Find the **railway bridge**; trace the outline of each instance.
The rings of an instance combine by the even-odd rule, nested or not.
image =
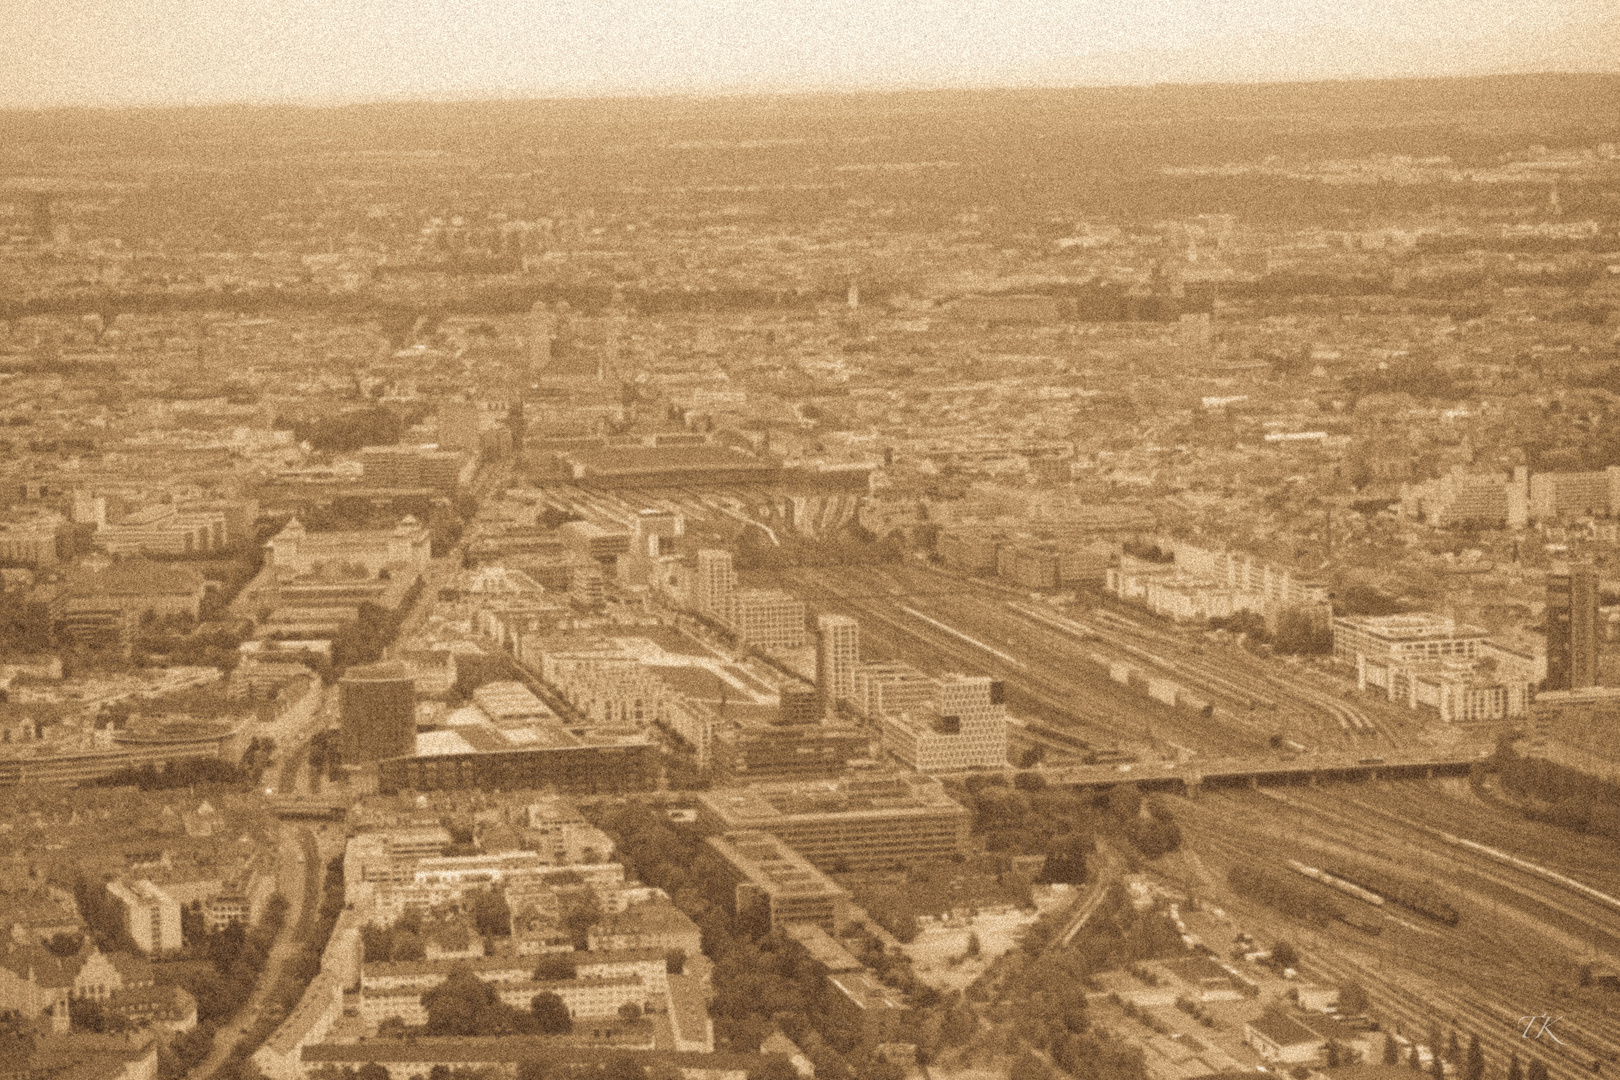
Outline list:
[[[1329,781],[1430,778],[1442,776],[1467,776],[1488,751],[1468,754],[1404,753],[1378,757],[1318,754],[1289,759],[1205,759],[1178,764],[1158,763],[1068,766],[1041,771],[1049,785],[1093,789],[1131,783],[1147,790],[1165,790],[1193,796],[1205,788],[1307,784]]]
[[[265,803],[274,815],[283,819],[328,819],[337,820],[345,817],[353,799],[345,796],[327,796],[281,795],[268,796]]]

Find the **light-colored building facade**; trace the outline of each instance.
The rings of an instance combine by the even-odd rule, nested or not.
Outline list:
[[[726,620],[743,644],[763,649],[798,649],[806,644],[806,610],[803,601],[781,590],[746,589],[737,591],[732,595],[729,616]]]
[[[107,885],[107,891],[123,908],[125,927],[137,947],[149,956],[176,951],[182,947],[181,908],[179,901],[148,880],[128,881],[115,880]]]
[[[96,530],[96,542],[111,555],[134,555],[145,553],[171,555],[204,554],[222,550],[227,545],[227,516],[221,511],[187,510],[173,504],[158,504],[128,515],[115,524],[103,524]]]
[[[858,711],[870,720],[876,720],[885,715],[902,713],[924,707],[934,692],[934,681],[918,670],[902,663],[861,664],[854,673],[855,693],[854,699]]]
[[[1487,636],[1483,629],[1458,624],[1451,618],[1429,614],[1382,616],[1341,616],[1334,620],[1334,658],[1339,662],[1353,666],[1371,663],[1380,666],[1412,666],[1440,660],[1475,660]]]
[[[736,586],[731,552],[715,549],[705,549],[697,552],[695,572],[692,579],[692,607],[699,613],[723,621],[729,620],[731,599]]]
[[[17,522],[0,523],[0,561],[35,568],[46,568],[56,565],[59,553],[58,538],[65,526],[65,519],[58,515],[48,513]]]
[[[825,614],[817,617],[817,662],[816,671],[818,690],[825,706],[832,707],[841,702],[854,700],[856,692],[856,671],[860,664],[859,625],[855,619],[846,616]]]
[[[419,576],[426,570],[431,554],[430,532],[408,516],[393,529],[341,532],[310,532],[295,518],[267,543],[270,561],[278,578],[297,577],[308,573],[319,565],[358,565],[373,577],[385,570]]]
[[[793,923],[811,923],[834,935],[846,927],[850,917],[850,894],[771,834],[746,830],[709,838],[708,844],[726,865],[734,915],[772,931]]]
[[[948,858],[966,850],[971,815],[950,797],[937,782],[902,774],[818,782],[794,782],[751,785],[745,788],[718,788],[699,794],[700,818],[721,831],[764,831],[772,834],[819,867],[887,867],[917,860]]]
[[[1529,478],[1529,518],[1537,522],[1552,522],[1590,516],[1612,514],[1620,504],[1620,466],[1611,466],[1601,471],[1536,473]]]
[[[1001,768],[1007,765],[1007,719],[1001,683],[987,678],[952,674],[935,681],[934,693],[928,707],[882,717],[882,738],[885,749],[915,771],[931,774],[961,771],[977,767]]]
[[[1521,465],[1511,475],[1494,473],[1474,473],[1459,464],[1439,478],[1422,483],[1401,485],[1401,509],[1403,514],[1439,527],[1470,523],[1524,528],[1530,516],[1530,483],[1527,470]]]

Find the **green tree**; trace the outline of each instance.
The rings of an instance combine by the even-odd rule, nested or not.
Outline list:
[[[1485,1060],[1481,1043],[1478,1034],[1474,1033],[1470,1037],[1466,1053],[1463,1074],[1463,1080],[1484,1080],[1485,1068]]]
[[[1120,819],[1126,821],[1132,820],[1139,815],[1142,803],[1142,795],[1135,784],[1121,784],[1111,788],[1106,797],[1108,811]]]
[[[79,933],[59,933],[44,942],[44,947],[58,957],[69,958],[77,955],[83,947],[85,937]]]
[[[1524,1073],[1521,1063],[1516,1053],[1512,1053],[1510,1057],[1510,1061],[1507,1072],[1506,1080],[1525,1080]]]
[[[478,933],[485,937],[505,937],[511,935],[511,914],[509,904],[503,892],[492,889],[478,891],[474,896],[472,904],[472,912]]]
[[[74,1030],[98,1034],[123,1032],[129,1026],[122,1017],[107,1014],[100,1002],[91,998],[72,998],[69,1002],[69,1012],[71,1025]]]
[[[747,1080],[798,1080],[798,1074],[794,1067],[785,1059],[780,1057],[772,1057],[760,1066],[750,1070],[747,1074]]]
[[[1280,967],[1286,968],[1295,967],[1299,961],[1299,954],[1296,947],[1291,943],[1285,940],[1280,940],[1273,945],[1270,952],[1273,963]]]
[[[1365,988],[1357,981],[1348,981],[1339,987],[1338,1010],[1341,1015],[1354,1016],[1365,1014],[1370,1006],[1369,996]]]
[[[1014,1062],[1009,1072],[1009,1080],[1052,1080],[1054,1073],[1050,1066],[1029,1051],[1025,1049]]]
[[[497,1022],[506,1009],[492,985],[477,977],[467,965],[457,964],[450,972],[444,981],[421,996],[421,1002],[428,1015],[426,1029],[428,1034],[467,1037],[499,1033],[489,1028],[501,1026]]]
[[[1422,1072],[1422,1065],[1420,1051],[1417,1043],[1413,1042],[1410,1048],[1410,1052],[1408,1060],[1408,1065],[1412,1070]]]
[[[576,960],[572,953],[547,953],[540,957],[533,975],[535,981],[541,982],[570,980],[575,977],[577,969]]]
[[[686,957],[685,951],[676,947],[667,951],[665,957],[666,973],[678,975],[684,972]]]
[[[535,995],[530,1002],[530,1012],[540,1033],[545,1034],[566,1034],[572,1031],[573,1022],[565,1003],[560,996],[552,992],[543,992]]]
[[[1384,1065],[1395,1066],[1399,1064],[1399,1049],[1392,1033],[1386,1031],[1383,1047],[1382,1061]]]
[[[587,889],[578,894],[564,914],[561,923],[573,937],[576,949],[584,949],[588,947],[588,931],[602,920],[603,914],[600,902],[595,893]]]
[[[618,1012],[619,1019],[627,1023],[633,1023],[639,1021],[643,1014],[641,1006],[634,1002],[625,1002],[619,1007]]]
[[[617,1054],[607,1062],[601,1075],[603,1080],[645,1080],[645,1069],[633,1058],[626,1054]]]
[[[391,954],[391,960],[395,962],[416,962],[424,960],[426,956],[425,943],[420,935],[407,931],[401,931],[394,936]]]
[[[1089,836],[1074,833],[1060,841],[1047,856],[1042,873],[1042,881],[1054,884],[1083,884],[1088,878],[1088,859],[1095,846],[1094,840]]]

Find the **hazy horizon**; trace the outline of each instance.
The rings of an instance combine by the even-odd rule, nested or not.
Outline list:
[[[135,10],[104,0],[47,10],[0,0],[16,30],[0,67],[0,108],[137,107],[244,104],[336,105],[397,102],[641,96],[761,94],[1438,78],[1512,74],[1620,72],[1620,13],[1604,0],[1436,0],[1416,11],[1390,0],[1350,0],[1332,5],[1271,0],[1149,0],[1134,4],[1097,0],[1066,4],[1024,0],[975,7],[936,0],[901,0],[864,10],[842,0],[812,14],[785,0],[747,6],[732,0],[682,0],[664,5],[564,3],[540,10],[506,0],[471,13],[431,0],[288,2],[273,19],[246,4],[154,0]]]

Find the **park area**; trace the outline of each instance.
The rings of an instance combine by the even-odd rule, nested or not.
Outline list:
[[[920,981],[943,990],[964,989],[973,982],[998,958],[1015,947],[1020,935],[1042,915],[1071,901],[1076,892],[1072,885],[1035,886],[1033,891],[1034,908],[999,907],[980,911],[971,916],[923,917],[918,920],[919,933],[904,949],[913,962],[913,971]]]

